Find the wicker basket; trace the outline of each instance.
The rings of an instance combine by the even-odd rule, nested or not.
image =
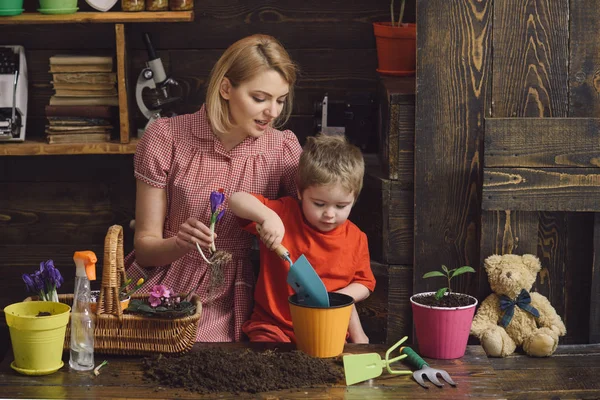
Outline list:
[[[191,349],[195,342],[201,311],[201,303],[198,296],[194,295],[191,301],[197,308],[193,315],[175,319],[150,317],[133,314],[124,314],[119,303],[119,291],[125,276],[123,257],[123,228],[118,225],[113,225],[109,229],[105,239],[102,282],[95,318],[94,348],[97,353],[108,354],[133,355],[145,355],[155,353],[183,353]],[[73,294],[59,295],[59,301],[71,305],[73,301]],[[70,342],[70,322],[65,337],[64,348],[68,350]],[[148,299],[147,295],[132,295],[134,299]]]

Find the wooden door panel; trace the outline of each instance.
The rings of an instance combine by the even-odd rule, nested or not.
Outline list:
[[[598,197],[595,154],[600,154],[593,133],[598,131],[596,120],[566,120],[570,117],[569,80],[569,20],[576,7],[570,8],[568,2],[515,0],[494,3],[492,78],[492,119],[486,120],[482,205],[483,211],[481,255],[482,260],[494,250],[536,254],[541,260],[543,268],[535,284],[535,290],[547,296],[567,324],[568,333],[563,343],[586,343],[588,324],[582,326],[576,319],[590,295],[575,288],[577,301],[574,293],[566,293],[567,282],[574,282],[573,277],[589,274],[591,260],[589,252],[573,251],[574,243],[584,243],[592,234],[592,225],[580,215],[561,212],[565,210],[578,211],[593,210],[600,205],[593,197]],[[519,228],[528,235],[517,238],[521,248],[509,245],[515,240],[509,240],[517,220]],[[502,246],[497,245],[502,237]]]

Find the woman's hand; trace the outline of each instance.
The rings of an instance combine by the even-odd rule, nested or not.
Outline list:
[[[260,231],[259,233],[261,241],[265,244],[266,247],[272,250],[276,249],[281,243],[285,233],[285,229],[283,223],[277,214],[273,213],[273,214],[262,222]]]
[[[178,247],[189,250],[196,250],[196,242],[203,248],[207,249],[210,247],[214,240],[210,230],[206,225],[196,219],[197,218],[190,217],[181,225],[176,237],[176,243]],[[214,237],[216,237],[215,233]]]

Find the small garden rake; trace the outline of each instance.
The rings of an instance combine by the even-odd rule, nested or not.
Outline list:
[[[413,350],[409,347],[401,347],[399,352],[407,357],[406,361],[411,365],[419,369],[413,373],[413,378],[424,388],[428,389],[430,387],[424,382],[423,376],[427,377],[433,384],[439,387],[443,387],[443,384],[438,380],[437,376],[438,374],[448,383],[453,386],[457,385],[445,370],[432,368]]]
[[[385,360],[382,360],[381,356],[377,353],[373,353],[350,355],[343,356],[344,369],[346,381],[346,385],[350,385],[371,379],[381,376],[384,368],[391,374],[411,375],[411,370],[392,370],[389,365],[407,357],[406,353],[392,359],[389,358],[391,353],[408,339],[406,335],[386,351]]]

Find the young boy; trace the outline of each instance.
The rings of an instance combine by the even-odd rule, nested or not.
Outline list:
[[[229,209],[242,220],[243,229],[257,235],[256,224],[260,224],[260,270],[255,291],[255,303],[252,317],[241,327],[252,341],[286,342],[295,341],[288,301],[288,297],[295,292],[286,282],[289,265],[278,256],[273,250],[281,244],[289,250],[293,262],[303,253],[323,281],[328,291],[347,294],[357,302],[364,300],[375,288],[375,279],[370,268],[370,260],[366,235],[347,219],[362,187],[364,170],[364,162],[360,149],[346,142],[343,136],[320,136],[308,138],[299,162],[297,185],[299,201],[291,197],[270,200],[263,197],[242,192],[234,193],[229,200]],[[349,342],[368,343],[368,339],[362,327],[354,305],[349,326]]]

